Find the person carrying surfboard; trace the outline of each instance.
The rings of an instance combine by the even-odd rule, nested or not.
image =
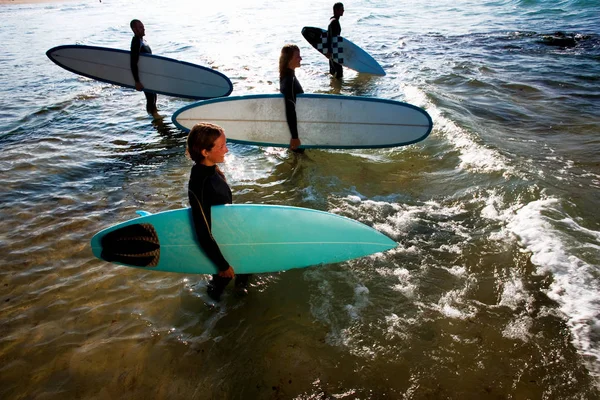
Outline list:
[[[225,133],[220,126],[208,123],[198,123],[191,130],[187,138],[186,155],[194,161],[188,187],[188,193],[197,240],[205,253],[218,269],[218,274],[213,274],[207,288],[208,296],[218,302],[225,288],[235,275],[234,269],[224,257],[217,243],[212,235],[211,226],[211,207],[215,205],[232,204],[232,193],[224,175],[217,165],[225,161],[225,155],[228,151]],[[247,274],[237,274],[235,281],[236,293],[241,294],[247,294],[248,281],[251,275]]]
[[[143,24],[140,20],[134,19],[130,22],[130,26],[135,36],[132,38],[130,50],[130,66],[135,83],[136,90],[141,91],[145,88],[144,87],[140,80],[138,70],[138,62],[140,53],[152,54],[151,48],[143,38],[145,35],[145,28]],[[158,113],[156,104],[157,102],[157,94],[146,91],[144,92],[147,101],[146,108],[147,112],[157,119],[161,117]]]
[[[339,22],[339,18],[344,15],[344,5],[340,2],[334,4],[333,9],[333,15],[330,19],[330,21],[327,32],[327,48],[328,50],[326,55],[329,59],[330,70],[330,74],[339,79],[343,77],[343,68],[341,64],[339,64],[333,60],[333,56],[334,50],[332,44],[332,38],[341,35],[341,26]]]
[[[295,69],[299,67],[302,59],[298,46],[291,44],[287,44],[282,48],[279,60],[280,92],[284,95],[286,116],[291,135],[290,146],[291,150],[298,153],[303,153],[304,149],[299,148],[301,141],[298,135],[296,108],[296,95],[304,92],[300,84],[295,75]]]

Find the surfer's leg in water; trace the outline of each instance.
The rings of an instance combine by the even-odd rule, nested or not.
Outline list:
[[[337,63],[331,59],[329,60],[330,68],[330,74],[339,79],[343,77],[343,69],[342,65]]]
[[[157,95],[154,93],[144,91],[144,93],[146,97],[147,102],[146,107],[147,112],[151,115],[156,119],[162,117],[158,114],[156,102],[157,104]]]
[[[231,278],[222,277],[217,274],[213,275],[212,274],[212,278],[207,287],[207,293],[212,300],[216,301],[220,301],[220,298],[225,288],[231,280]]]
[[[248,285],[251,274],[238,274],[235,278],[235,290],[237,295],[240,296],[244,296],[248,294]]]

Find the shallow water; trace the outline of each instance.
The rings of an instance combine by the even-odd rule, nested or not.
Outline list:
[[[600,221],[597,214],[600,173],[599,107],[600,40],[597,23],[600,7],[593,1],[442,1],[431,4],[367,0],[345,5],[342,34],[367,49],[388,72],[381,79],[349,72],[341,85],[327,77],[327,63],[300,35],[301,26],[325,26],[330,15],[330,2],[244,3],[229,1],[198,5],[194,2],[131,1],[127,5],[105,1],[0,6],[2,53],[0,57],[0,166],[2,171],[0,199],[0,244],[3,266],[0,276],[0,398],[7,398],[279,398],[314,399],[337,398],[595,398],[600,396]],[[80,77],[58,68],[43,54],[52,46],[75,43],[128,49],[131,36],[128,24],[133,17],[143,20],[153,53],[213,67],[232,78],[235,95],[277,92],[277,56],[284,42],[298,43],[304,59],[298,76],[306,92],[347,94],[402,100],[425,108],[434,120],[434,131],[425,141],[402,148],[352,151],[309,151],[299,158],[281,149],[231,145],[224,168],[237,203],[285,204],[335,212],[371,225],[400,243],[396,250],[340,264],[256,276],[249,297],[238,299],[229,290],[220,304],[212,306],[205,293],[207,277],[150,272],[105,263],[92,257],[89,240],[100,229],[134,217],[137,209],[155,212],[187,206],[186,188],[190,165],[184,154],[185,135],[171,124],[170,114],[190,101],[160,95],[158,103],[165,120],[152,122],[145,113],[143,94]],[[583,35],[574,48],[544,45],[542,36],[557,31]]]

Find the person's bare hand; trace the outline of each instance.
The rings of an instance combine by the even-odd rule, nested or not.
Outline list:
[[[218,275],[225,278],[234,278],[235,274],[233,267],[229,266],[229,267],[227,270],[223,271],[219,271]]]
[[[295,150],[298,149],[301,144],[301,143],[300,139],[296,139],[292,138],[290,141],[290,148],[291,150]]]

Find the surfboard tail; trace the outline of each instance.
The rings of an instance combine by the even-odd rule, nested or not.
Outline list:
[[[135,224],[126,226],[108,233],[101,239],[101,243],[102,249],[100,257],[107,261],[130,265],[140,267],[153,267],[157,266],[160,259],[160,246],[157,233],[152,224]]]

